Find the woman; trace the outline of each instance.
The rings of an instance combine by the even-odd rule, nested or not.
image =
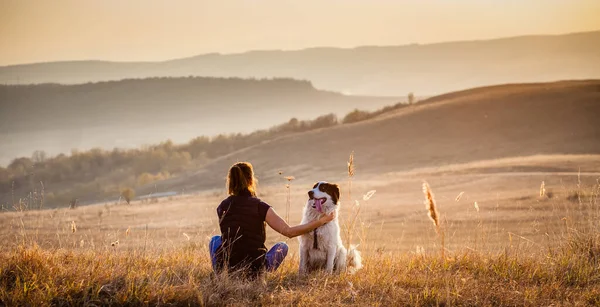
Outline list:
[[[279,233],[289,238],[295,237],[309,232],[335,219],[335,213],[321,215],[320,219],[306,224],[291,227],[278,215],[272,207],[256,197],[256,185],[257,181],[254,175],[252,164],[245,162],[240,162],[233,165],[229,171],[226,184],[229,196],[218,206],[217,211],[221,233],[221,236],[214,236],[211,240],[209,247],[213,268],[217,273],[225,268],[232,270],[241,270],[252,277],[256,276],[264,270],[273,271],[277,269],[287,254],[288,248],[286,244],[282,242],[277,243],[268,252],[265,246],[266,235],[265,222],[273,229]]]

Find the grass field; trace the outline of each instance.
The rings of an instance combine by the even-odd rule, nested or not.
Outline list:
[[[568,245],[554,247],[536,256],[510,249],[500,254],[477,253],[466,251],[455,253],[443,260],[436,254],[386,253],[366,256],[364,268],[355,275],[332,276],[317,274],[304,277],[297,276],[297,258],[286,261],[278,272],[267,274],[266,279],[253,282],[243,282],[222,276],[218,279],[212,278],[205,248],[191,248],[154,253],[102,251],[98,252],[65,250],[47,251],[35,247],[21,248],[2,256],[0,281],[2,285],[1,300],[8,305],[204,305],[301,305],[305,306],[349,304],[375,306],[409,305],[596,305],[600,303],[598,263],[600,252],[599,241],[597,236],[573,238]]]
[[[6,226],[1,234],[0,299],[4,305],[154,305],[360,305],[379,306],[404,305],[600,305],[600,233],[597,223],[600,213],[597,200],[600,190],[597,156],[535,156],[516,159],[498,160],[361,177],[359,171],[353,179],[350,194],[347,181],[340,179],[342,191],[341,225],[347,225],[356,213],[358,218],[352,233],[352,243],[359,243],[365,267],[356,274],[298,276],[297,239],[289,239],[290,253],[280,269],[255,282],[244,282],[226,276],[212,277],[207,248],[208,239],[219,232],[214,209],[224,195],[219,190],[142,202],[83,206],[76,209],[28,210],[0,214],[0,223]],[[290,211],[286,211],[287,182],[282,176],[281,185],[261,186],[259,196],[271,204],[283,216],[289,214],[291,223],[299,223],[306,190],[313,184],[304,176],[290,182]],[[440,217],[440,234],[427,216],[421,184],[426,179],[433,190]],[[285,239],[269,229],[268,244]],[[362,195],[373,190],[377,192],[366,201]]]

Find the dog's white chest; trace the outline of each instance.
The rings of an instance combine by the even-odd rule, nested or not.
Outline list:
[[[319,262],[324,262],[326,258],[326,249],[323,243],[324,239],[323,234],[319,232],[319,228],[317,230],[304,235],[301,238],[302,248],[306,250],[309,256],[307,260],[312,264]]]
[[[328,246],[330,246],[332,242],[332,238],[333,238],[337,235],[334,228],[332,230],[331,224],[324,225],[307,234],[303,235],[302,238],[305,244],[304,245],[314,250],[326,250]]]

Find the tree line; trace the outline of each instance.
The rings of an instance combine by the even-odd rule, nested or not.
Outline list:
[[[6,167],[0,167],[0,193],[4,196],[0,201],[8,203],[33,191],[41,194],[45,188],[45,201],[56,206],[65,206],[75,198],[83,197],[95,200],[118,196],[122,189],[146,185],[156,181],[166,179],[187,169],[197,167],[217,157],[269,140],[291,134],[367,120],[387,112],[404,107],[407,103],[399,103],[371,112],[356,109],[339,120],[335,114],[326,114],[311,120],[300,120],[293,118],[286,122],[267,129],[260,130],[247,134],[220,134],[213,137],[199,136],[184,144],[175,144],[169,140],[159,144],[132,149],[116,149],[108,150],[97,148],[85,151],[72,150],[70,154],[60,154],[50,158],[44,151],[38,150],[29,157],[17,157]]]

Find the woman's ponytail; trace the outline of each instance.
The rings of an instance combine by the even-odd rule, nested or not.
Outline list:
[[[231,167],[228,174],[227,181],[227,189],[229,195],[238,195],[245,190],[249,191],[252,196],[256,196],[256,185],[257,181],[254,175],[253,168],[251,164],[247,162],[238,162]]]

